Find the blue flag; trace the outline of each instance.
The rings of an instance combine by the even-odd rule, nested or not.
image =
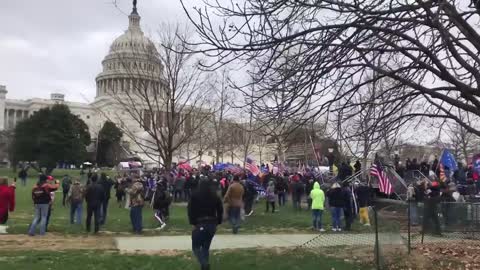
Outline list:
[[[458,169],[457,163],[453,155],[446,149],[445,148],[440,159],[440,163],[446,166],[451,170],[449,171],[454,171]]]

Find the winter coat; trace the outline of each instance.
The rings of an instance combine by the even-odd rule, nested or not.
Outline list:
[[[357,197],[358,201],[358,206],[361,208],[367,207],[371,205],[371,188],[367,186],[359,186],[356,190]]]
[[[102,186],[98,183],[92,182],[87,188],[85,194],[85,198],[88,207],[92,207],[93,208],[98,207],[104,202],[105,198],[105,192]]]
[[[241,184],[237,182],[233,182],[229,187],[225,195],[224,199],[224,203],[228,204],[231,207],[242,207],[243,203],[244,188]]]
[[[100,180],[99,184],[102,185],[103,189],[105,193],[105,200],[109,200],[111,195],[111,189],[114,184],[113,180],[112,180],[109,178],[105,178]]]
[[[315,182],[312,190],[310,193],[310,197],[312,200],[312,207],[311,205],[312,210],[324,210],[325,199],[325,195],[318,182]]]
[[[330,207],[335,207],[344,208],[345,206],[345,196],[343,190],[340,188],[333,188],[335,189],[330,189],[327,193],[327,195]]]
[[[144,205],[144,187],[142,183],[137,181],[138,182],[135,182],[129,190],[130,200],[130,205],[131,207],[142,206]]]
[[[0,216],[2,216],[9,212],[13,212],[15,208],[15,187],[11,186],[3,185],[1,186],[0,187]]]
[[[201,185],[200,189],[196,190],[192,195],[189,202],[187,207],[189,222],[191,225],[210,224],[221,224],[223,219],[223,207],[221,199],[207,187],[202,187]],[[236,183],[231,186],[242,186],[238,183]]]
[[[293,183],[292,188],[292,194],[295,199],[300,200],[304,192],[304,185],[299,181],[297,181]]]

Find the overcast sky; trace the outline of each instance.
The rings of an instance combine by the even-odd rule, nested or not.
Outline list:
[[[40,1],[24,0],[1,0],[0,8],[0,85],[6,85],[9,92],[7,98],[23,99],[35,97],[48,98],[51,92],[60,92],[66,94],[67,100],[85,102],[93,101],[95,94],[95,77],[101,70],[101,62],[107,53],[110,45],[116,37],[120,35],[127,29],[128,21],[127,15],[132,11],[132,0],[117,0],[119,8],[114,7],[111,0],[44,0]],[[186,17],[178,0],[138,0],[138,10],[142,18],[141,24],[145,33],[155,33],[159,28],[162,22],[186,22]]]

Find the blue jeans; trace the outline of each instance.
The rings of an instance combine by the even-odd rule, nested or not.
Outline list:
[[[279,206],[284,206],[286,202],[286,196],[285,192],[279,192],[278,195],[278,202]]]
[[[76,203],[72,202],[71,204],[70,211],[70,223],[73,224],[74,224],[74,222],[79,225],[82,223],[82,218],[83,204],[82,202],[78,202]],[[76,216],[76,217],[74,221],[74,216]]]
[[[212,224],[202,224],[196,226],[192,233],[192,250],[198,261],[202,267],[204,267],[209,264],[209,252],[210,246],[216,231],[216,225]]]
[[[232,230],[234,234],[237,234],[240,227],[241,219],[240,215],[241,213],[241,208],[239,207],[229,207],[228,211],[228,215],[229,221],[230,222],[232,226]]]
[[[27,178],[26,177],[22,177],[21,180],[22,186],[26,186],[27,182]]]
[[[142,210],[143,206],[132,206],[130,210],[130,217],[132,226],[135,233],[141,233],[143,228],[142,223]]]
[[[312,209],[313,224],[313,228],[316,229],[321,229],[322,227],[322,220],[323,210],[318,209],[314,209],[313,211]]]
[[[343,208],[339,207],[331,207],[332,221],[332,227],[335,229],[340,229],[341,227],[341,219]]]
[[[49,205],[48,203],[46,204],[35,204],[34,206],[35,210],[34,214],[34,218],[31,225],[29,229],[29,235],[35,235],[35,231],[38,224],[40,224],[40,235],[45,235],[46,231],[47,221],[47,217],[49,210]]]

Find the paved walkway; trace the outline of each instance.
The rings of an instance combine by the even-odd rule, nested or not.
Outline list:
[[[327,234],[283,234],[265,235],[261,234],[257,235],[216,235],[212,244],[212,250],[231,249],[254,248],[296,247],[305,244],[308,246],[322,246],[326,247],[331,246],[354,245],[373,245],[374,241],[374,234],[361,234],[329,233]],[[156,237],[121,237],[115,238],[116,245],[119,250],[128,252],[139,251],[185,250],[191,250],[191,236],[158,236]],[[399,235],[397,239],[390,239],[392,242],[401,243]]]

